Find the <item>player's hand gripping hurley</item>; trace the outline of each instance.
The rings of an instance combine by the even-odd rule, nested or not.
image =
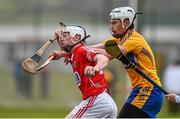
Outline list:
[[[46,66],[52,61],[53,57],[51,57],[44,63],[40,66],[38,67],[41,57],[49,46],[55,41],[57,37],[55,36],[53,37],[49,40],[38,50],[37,51],[33,56],[26,59],[22,62],[22,66],[25,71],[30,74],[35,74]],[[66,25],[64,23],[60,22],[60,29],[64,28]]]
[[[118,46],[118,45],[115,41],[111,40],[107,41],[105,44],[105,48],[106,52],[113,56],[115,58],[116,58],[121,61],[129,67],[133,69],[135,71],[145,79],[151,83],[156,87],[162,92],[166,95],[167,94],[169,93],[161,87],[156,83],[149,77],[143,72],[131,61],[129,59],[126,55],[122,53]]]

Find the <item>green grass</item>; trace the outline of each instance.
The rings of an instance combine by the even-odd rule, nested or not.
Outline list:
[[[157,117],[160,118],[180,118],[180,110],[179,108],[179,112],[173,113],[168,111],[168,107],[169,108],[166,100],[164,100],[163,105],[163,106]]]
[[[25,106],[13,107],[0,107],[0,118],[64,118],[68,113],[71,109],[65,108],[64,109],[59,107],[60,108],[55,108],[49,107],[51,108],[45,107],[28,107],[24,105]],[[158,115],[157,117],[160,118],[180,118],[180,113],[172,113],[168,112],[166,102],[165,102],[161,111]]]
[[[50,109],[34,108],[0,108],[0,118],[62,118],[66,116],[66,115],[69,111],[70,110],[63,109],[59,109],[53,110],[55,109]]]
[[[72,75],[66,75],[58,72],[50,74],[51,76],[48,83],[49,83],[48,88],[49,86],[49,95],[47,98],[43,99],[40,94],[40,90],[41,90],[40,86],[41,80],[39,75],[35,76],[33,80],[32,95],[32,97],[28,99],[20,98],[16,98],[15,91],[16,93],[15,86],[15,80],[14,80],[11,72],[2,71],[1,73],[0,71],[0,118],[61,118],[65,117],[68,113],[78,102],[81,98],[80,93],[77,88],[74,84]]]
[[[66,116],[73,108],[75,105],[79,103],[81,99],[81,95],[73,80],[72,74],[68,75],[67,75],[59,73],[60,72],[51,74],[51,77],[49,81],[49,94],[48,98],[44,99],[40,96],[40,85],[41,79],[39,79],[39,76],[36,76],[33,82],[33,93],[32,98],[28,99],[20,99],[16,98],[15,93],[15,83],[10,72],[1,71],[0,74],[0,118],[62,118]],[[125,90],[123,90],[123,86],[125,82],[122,80],[118,80],[120,81],[116,83],[117,86],[115,100],[118,106],[118,110],[120,110],[125,100]],[[180,113],[172,113],[168,112],[168,106],[165,99],[161,112],[160,112],[157,117],[160,118],[180,118]]]

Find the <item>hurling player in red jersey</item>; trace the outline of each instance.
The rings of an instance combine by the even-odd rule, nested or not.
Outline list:
[[[83,27],[79,26],[74,26],[70,25],[72,26],[67,26],[60,31],[61,32],[55,32],[58,37],[58,42],[60,46],[63,51],[52,51],[51,55],[49,56],[54,56],[54,60],[55,60],[59,59],[64,51],[65,51],[66,56],[64,57],[69,61],[72,66],[74,75],[75,75],[75,79],[76,83],[80,90],[82,94],[82,99],[81,103],[74,108],[66,117],[67,118],[116,118],[117,114],[117,107],[115,103],[111,97],[108,93],[108,89],[104,74],[102,70],[107,64],[109,60],[106,56],[97,53],[91,49],[87,48],[84,44],[84,40],[87,38],[85,29]]]

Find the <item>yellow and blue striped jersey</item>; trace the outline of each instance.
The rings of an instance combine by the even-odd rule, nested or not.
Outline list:
[[[161,83],[157,74],[156,66],[155,61],[154,55],[151,49],[143,37],[138,33],[134,31],[129,37],[126,36],[130,34],[126,34],[126,35],[123,39],[119,39],[112,37],[109,39],[107,40],[112,40],[116,41],[117,44],[119,44],[124,47],[126,52],[126,56],[139,67],[139,69],[143,71],[146,74],[159,85],[161,86]],[[134,88],[138,86],[145,86],[152,85],[142,77],[133,70],[133,69],[126,67],[128,75],[129,75],[132,86]],[[125,38],[126,37],[128,38]]]

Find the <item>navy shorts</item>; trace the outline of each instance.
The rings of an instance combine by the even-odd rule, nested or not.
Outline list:
[[[159,91],[156,87],[152,86],[141,86],[143,87],[138,87],[134,89],[133,90],[127,100],[126,103],[128,103],[132,105],[133,105],[138,108],[144,112],[152,118],[155,118],[157,114],[160,110],[162,106],[163,99],[163,95],[162,92]]]

